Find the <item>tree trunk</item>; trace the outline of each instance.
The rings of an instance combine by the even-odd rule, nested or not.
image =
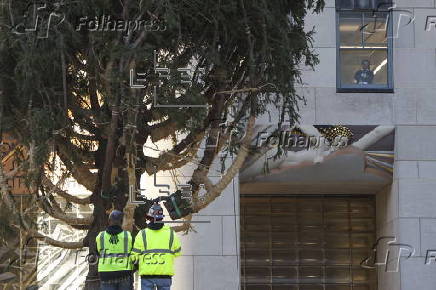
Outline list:
[[[89,248],[89,254],[86,260],[89,268],[85,283],[84,290],[95,290],[100,289],[100,282],[98,274],[98,263],[97,258],[98,256],[96,242],[96,238],[100,231],[106,229],[108,216],[106,212],[111,206],[111,202],[102,198],[101,194],[102,190],[103,176],[103,168],[105,164],[105,146],[99,146],[96,156],[96,165],[99,169],[98,178],[93,193],[90,198],[92,204],[94,204],[94,209],[93,213],[94,219],[90,229],[84,241],[84,245]]]

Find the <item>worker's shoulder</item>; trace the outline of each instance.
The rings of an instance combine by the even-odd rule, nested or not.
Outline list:
[[[163,228],[164,229],[168,231],[173,231],[173,230],[170,226],[166,225],[164,225]]]

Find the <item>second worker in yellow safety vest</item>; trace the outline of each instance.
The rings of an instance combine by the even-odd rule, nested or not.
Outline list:
[[[133,289],[133,277],[132,273],[133,265],[130,257],[130,253],[132,249],[132,237],[129,231],[124,231],[121,227],[123,219],[123,212],[114,209],[109,216],[109,225],[106,230],[99,233],[96,239],[97,250],[99,254],[98,270],[100,279],[101,290],[128,290]]]
[[[163,218],[163,211],[160,205],[155,203],[150,209],[146,216],[149,221],[147,228],[140,231],[136,236],[132,252],[132,258],[139,263],[139,274],[141,277],[141,290],[153,290],[155,286],[159,290],[170,290],[174,273],[174,265],[173,267],[174,258],[181,255],[181,246],[180,241],[174,230],[167,226],[162,222]]]

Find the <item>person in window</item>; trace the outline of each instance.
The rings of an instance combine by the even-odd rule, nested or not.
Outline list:
[[[369,60],[363,60],[361,64],[362,66],[362,68],[356,72],[354,76],[355,82],[356,83],[361,85],[365,85],[372,84],[374,76],[373,70],[372,72],[370,69],[370,64]]]

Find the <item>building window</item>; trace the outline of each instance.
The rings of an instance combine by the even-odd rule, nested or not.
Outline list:
[[[389,11],[384,11],[386,6],[376,0],[352,0],[339,1],[337,17],[337,36],[338,40],[337,51],[337,85],[338,91],[357,91],[368,92],[378,91],[389,92],[393,90],[392,73],[392,30]]]

